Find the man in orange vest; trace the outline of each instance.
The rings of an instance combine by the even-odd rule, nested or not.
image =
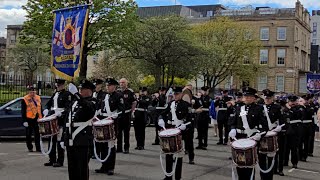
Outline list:
[[[32,137],[32,132],[34,133],[35,141],[36,151],[41,152],[40,145],[40,137],[38,124],[37,120],[41,118],[42,118],[41,104],[41,100],[40,96],[36,95],[35,87],[31,86],[27,86],[28,90],[29,91],[27,95],[23,97],[23,99],[21,102],[21,106],[22,118],[24,122],[23,124],[26,128],[26,142],[29,152],[33,152]]]

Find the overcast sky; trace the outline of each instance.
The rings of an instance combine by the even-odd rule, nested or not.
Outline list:
[[[268,6],[276,8],[278,7],[293,8],[295,5],[296,0],[136,0],[139,6],[148,6],[171,5],[177,4],[188,5],[199,5],[218,4],[222,4],[225,6],[232,8],[236,8],[248,5],[259,6]],[[21,8],[22,5],[26,4],[27,0],[0,0],[0,37],[6,36],[6,26],[16,24],[22,24],[25,19],[25,12]],[[320,0],[300,0],[301,2],[309,11],[316,9],[320,9]]]

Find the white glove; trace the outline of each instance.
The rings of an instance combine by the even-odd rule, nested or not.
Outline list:
[[[68,89],[70,93],[74,95],[74,94],[78,93],[78,90],[76,86],[72,83],[71,82],[68,86]]]
[[[60,142],[60,145],[62,149],[63,149],[67,148],[64,146],[64,142]]]
[[[229,135],[230,138],[235,139],[236,135],[236,131],[237,130],[234,129],[230,130]]]
[[[256,134],[250,138],[256,141],[260,141],[261,137],[262,136],[258,133]]]
[[[46,116],[47,116],[49,111],[50,110],[46,109],[43,111],[43,115]]]
[[[115,142],[112,140],[110,141],[108,141],[108,145],[109,149],[110,147],[114,147],[115,146]]]
[[[159,119],[158,124],[160,127],[164,128],[165,127],[165,123],[163,119]]]
[[[184,130],[186,130],[186,125],[185,124],[181,124],[178,128],[183,131]]]
[[[62,115],[61,111],[56,110],[55,112],[55,116],[59,117],[63,116]]]
[[[275,129],[271,130],[275,132],[280,132],[282,129],[282,127],[278,125]]]
[[[196,110],[195,109],[191,109],[191,113],[195,113]]]
[[[24,127],[28,127],[28,122],[24,122],[23,125]]]

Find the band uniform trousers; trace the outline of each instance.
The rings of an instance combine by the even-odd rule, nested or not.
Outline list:
[[[67,146],[68,166],[69,180],[89,180],[89,164],[88,166],[89,160],[89,147],[87,146]]]
[[[122,151],[123,143],[124,141],[124,150],[129,150],[130,144],[130,136],[131,118],[131,113],[129,112],[130,113],[125,113],[123,117],[119,118],[118,128],[117,141],[117,149],[118,151]]]
[[[300,124],[291,124],[289,128],[287,131],[287,142],[286,147],[284,164],[288,164],[289,160],[289,155],[291,151],[291,160],[292,164],[298,164],[298,149],[300,138],[300,132],[299,128]],[[293,131],[289,133],[288,131]],[[288,130],[290,129],[291,127],[291,130]]]
[[[312,128],[311,131],[312,129],[311,133],[311,137],[309,143],[309,150],[308,155],[313,155],[314,147],[315,138],[315,134],[317,126],[316,124],[312,124]]]
[[[181,178],[182,170],[182,166],[183,158],[181,157],[179,157],[177,161],[177,163],[174,175],[175,176],[175,180],[180,180]],[[175,161],[175,159],[172,154],[168,155],[166,155],[166,170],[168,173],[172,172],[174,163]],[[166,179],[172,179],[172,177],[166,177]]]
[[[26,127],[26,143],[28,150],[32,150],[33,149],[32,140],[32,134],[34,134],[34,138],[35,142],[36,150],[39,151],[41,150],[40,145],[40,138],[39,127],[36,119],[27,119],[28,125],[28,127]]]
[[[267,154],[258,153],[259,163],[260,168],[263,170],[267,170],[271,167],[273,159],[273,157],[268,157]],[[262,180],[272,180],[273,178],[273,169],[268,173],[262,173],[260,170],[260,176]]]
[[[64,161],[64,150],[61,146],[60,144],[61,140],[59,142],[57,139],[57,135],[54,135],[52,138],[52,149],[50,153],[49,154],[49,161],[52,163],[59,163],[63,165]],[[57,151],[58,153],[58,160],[57,157]],[[49,142],[49,148],[50,146],[50,140]]]
[[[301,123],[301,134],[299,146],[299,155],[300,159],[302,158],[307,159],[309,151],[309,146],[312,133],[312,124],[310,123],[306,123],[308,124],[303,123],[302,125]]]
[[[116,155],[116,147],[112,147],[111,150],[110,155],[106,161],[102,163],[102,165],[101,169],[106,171],[110,170],[114,170],[115,169]],[[108,143],[96,143],[97,154],[102,156],[99,158],[101,159],[105,159],[107,157],[109,148],[108,145]]]
[[[204,112],[199,115],[198,122],[197,130],[198,132],[198,143],[199,147],[207,147],[208,135],[208,131],[210,118],[208,113]]]
[[[217,117],[218,126],[219,138],[219,142],[224,143],[222,142],[226,143],[228,142],[229,128],[229,126],[227,112],[226,110],[220,110],[219,112],[218,110]],[[223,127],[224,129],[224,135],[223,134]],[[224,141],[223,142],[223,137],[224,137]]]
[[[285,152],[286,144],[286,139],[285,132],[279,132],[278,135],[278,146],[279,150],[277,151],[275,159],[274,172],[281,172],[283,171],[284,161]]]
[[[194,134],[194,129],[192,124],[192,127],[184,131],[182,131],[182,137],[185,143],[185,149],[188,153],[189,161],[193,161],[194,159],[195,154],[194,153],[194,146],[193,142]]]
[[[163,110],[156,110],[156,116],[154,117],[155,121],[154,125],[155,124],[156,137],[155,135],[155,144],[159,144],[160,143],[159,136],[158,132],[162,129],[161,128],[158,124],[158,118],[161,113]]]
[[[134,128],[135,132],[135,136],[137,143],[137,147],[144,147],[145,143],[145,133],[147,113],[146,111],[136,111],[135,113]]]

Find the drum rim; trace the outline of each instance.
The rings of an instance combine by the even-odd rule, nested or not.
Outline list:
[[[42,122],[46,122],[50,121],[57,120],[57,116],[53,115],[46,117],[36,120],[41,123]]]
[[[93,126],[104,126],[114,124],[114,120],[110,120],[102,119],[104,120],[97,121],[92,123]],[[99,123],[101,121],[111,121],[105,124],[96,124],[94,123]]]
[[[239,149],[242,150],[240,149],[246,150],[252,148],[257,147],[257,142],[253,140],[249,139],[246,139],[254,142],[254,145],[247,147],[235,147],[234,148],[233,143],[237,141],[233,141],[231,144],[231,147],[235,149]],[[243,139],[238,139],[241,140]]]
[[[174,128],[168,128],[170,129],[163,130],[159,132],[159,137],[169,137],[176,136],[181,134],[181,130]],[[166,131],[168,130],[176,130],[179,132],[175,134],[165,135],[160,135],[161,132]]]
[[[268,131],[264,137],[272,137],[277,136],[277,133],[272,131]],[[269,136],[268,134],[269,132]],[[270,134],[271,132],[271,136]]]

